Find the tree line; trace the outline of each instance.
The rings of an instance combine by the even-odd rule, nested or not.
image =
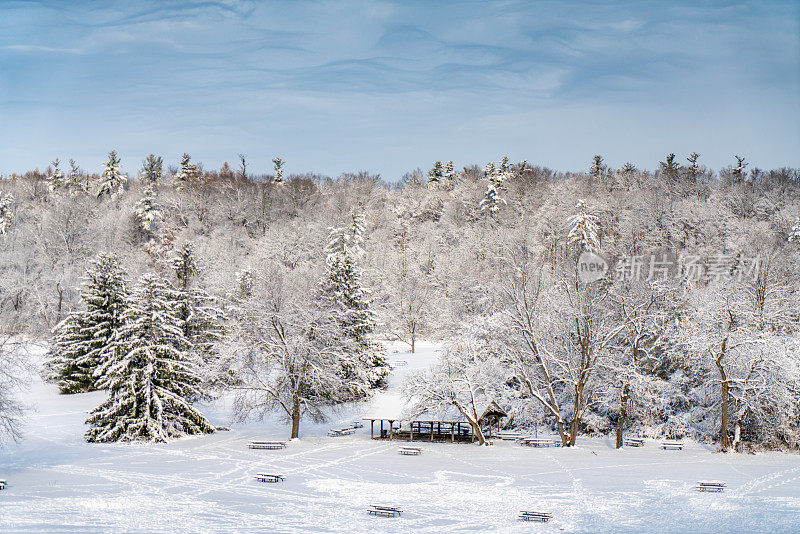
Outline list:
[[[278,411],[290,419],[295,436],[302,416],[321,418],[329,406],[361,398],[383,383],[385,371],[379,340],[400,340],[413,350],[418,339],[442,340],[446,349],[435,370],[409,379],[405,392],[419,410],[443,404],[459,407],[469,420],[479,399],[499,401],[510,412],[509,425],[549,425],[569,446],[579,434],[618,434],[628,431],[716,440],[724,449],[751,446],[798,447],[798,260],[800,180],[797,169],[760,170],[738,155],[732,165],[716,173],[702,166],[695,152],[682,164],[670,153],[653,173],[628,165],[612,170],[596,155],[584,173],[563,173],[506,158],[482,167],[435,162],[429,171],[415,170],[393,185],[363,171],[332,178],[310,174],[285,174],[285,162],[276,157],[272,174],[253,175],[242,155],[237,169],[205,170],[185,153],[176,167],[165,170],[162,157],[148,155],[136,178],[126,176],[118,156],[112,151],[100,175],[84,174],[73,161],[64,173],[57,159],[45,172],[33,171],[0,180],[0,319],[4,332],[52,339],[51,375],[65,392],[108,388],[110,400],[91,415],[89,439],[154,438],[212,430],[192,402],[231,387],[237,392],[235,415],[240,418]],[[666,277],[615,278],[613,259],[660,255],[695,258]],[[595,252],[609,259],[609,275],[589,284],[578,279],[574,264],[583,252]],[[740,275],[752,257],[762,265],[754,277]],[[122,419],[130,433],[115,434]]]

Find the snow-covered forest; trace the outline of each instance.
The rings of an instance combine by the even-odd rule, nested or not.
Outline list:
[[[505,428],[548,427],[567,447],[584,435],[612,435],[621,446],[623,434],[695,439],[723,450],[798,449],[800,442],[800,177],[797,169],[762,170],[737,155],[730,166],[713,172],[696,155],[667,155],[654,171],[606,167],[601,156],[588,159],[586,173],[564,173],[503,157],[485,166],[440,161],[389,184],[367,171],[330,177],[290,172],[292,164],[277,157],[268,175],[252,169],[245,157],[211,171],[185,153],[172,164],[153,154],[140,161],[122,161],[112,150],[101,174],[87,174],[73,161],[0,178],[0,430],[7,439],[24,433],[26,410],[16,397],[29,373],[41,373],[66,395],[104,389],[109,395],[87,417],[87,441],[161,440],[216,431],[197,403],[228,393],[235,397],[230,416],[234,420],[278,414],[290,423],[290,437],[301,436],[304,421],[320,421],[331,406],[365,400],[387,383],[386,342],[401,342],[413,353],[420,341],[436,341],[445,347],[441,359],[428,369],[409,374],[402,387],[410,413],[455,408],[473,427],[479,443],[484,443],[478,408],[494,401],[506,411]],[[48,343],[47,364],[35,369],[14,348],[29,340]],[[587,257],[602,269],[589,280],[580,269]]]

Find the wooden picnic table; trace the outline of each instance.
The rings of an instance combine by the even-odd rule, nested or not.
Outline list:
[[[275,474],[257,473],[254,478],[258,481],[261,482],[276,483],[285,481],[285,477],[283,475]]]
[[[529,438],[520,438],[518,442],[522,445],[532,447],[560,447],[562,444],[560,440],[549,439],[539,438]]]
[[[6,480],[2,479],[0,479],[0,490],[6,489],[5,488],[6,484],[7,484]]]
[[[552,514],[545,512],[525,511],[521,511],[519,516],[519,520],[524,521],[529,521],[548,522],[552,518]]]
[[[422,453],[422,449],[418,447],[401,447],[398,452],[402,455],[419,455]]]
[[[640,438],[628,437],[630,438],[623,438],[623,445],[625,446],[636,447],[640,447],[644,446],[644,439]]]
[[[369,515],[373,515],[387,517],[396,517],[402,515],[402,510],[397,507],[378,505],[371,505],[367,510]]]
[[[346,427],[348,428],[336,429],[331,429],[328,433],[328,437],[336,437],[354,434],[356,431],[356,429],[352,427]]]
[[[261,449],[274,450],[286,448],[287,445],[286,442],[280,441],[250,441],[247,446],[251,449]]]
[[[685,445],[681,442],[673,441],[666,441],[661,443],[661,448],[665,450],[682,450],[684,446]]]
[[[501,440],[514,441],[518,440],[524,437],[521,433],[515,432],[503,432],[501,433],[497,433],[497,438]]]
[[[712,481],[699,481],[697,489],[702,492],[724,492],[726,485],[724,482]]]

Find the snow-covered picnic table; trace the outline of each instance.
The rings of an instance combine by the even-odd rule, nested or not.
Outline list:
[[[401,447],[398,452],[402,455],[419,455],[422,453],[422,449],[418,447]]]
[[[377,505],[371,505],[367,510],[369,515],[372,515],[388,517],[396,517],[402,514],[402,510],[397,507]]]
[[[698,481],[698,491],[705,492],[723,492],[726,486],[725,482],[713,481]]]
[[[274,450],[286,448],[287,445],[286,442],[280,441],[250,441],[247,446],[251,449],[261,449]]]
[[[683,442],[673,441],[666,441],[661,443],[661,448],[665,450],[682,450],[684,446]]]
[[[5,488],[6,484],[6,480],[0,479],[0,490],[6,489]]]
[[[562,444],[560,440],[553,439],[537,438],[529,438],[520,438],[519,441],[520,445],[532,447],[560,447]]]
[[[501,432],[497,434],[497,438],[501,440],[510,441],[516,441],[524,437],[522,433],[516,432]]]
[[[254,478],[260,482],[265,482],[274,483],[281,482],[285,480],[284,476],[279,474],[275,474],[257,473]]]
[[[525,511],[521,511],[519,516],[519,520],[524,521],[529,521],[548,522],[552,518],[552,514],[545,512]]]
[[[336,437],[354,434],[356,432],[356,428],[352,427],[346,427],[348,428],[336,429],[332,429],[326,434],[330,437]]]
[[[623,445],[625,446],[636,447],[640,447],[644,446],[644,439],[640,438],[630,437],[626,438],[623,438]]]

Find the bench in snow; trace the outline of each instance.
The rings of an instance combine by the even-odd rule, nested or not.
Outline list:
[[[6,484],[6,480],[0,480],[0,490],[1,490],[5,489]]]
[[[274,450],[286,448],[287,445],[286,442],[276,441],[250,441],[247,446],[251,449],[261,449]]]
[[[705,492],[723,492],[726,486],[724,482],[700,481],[697,486],[698,491]]]
[[[329,431],[327,435],[330,437],[335,437],[349,435],[354,434],[357,429],[350,427],[349,428],[337,429],[333,429]]]
[[[547,439],[533,438],[523,438],[519,440],[521,445],[532,447],[560,447],[562,444],[560,440]]]
[[[515,441],[523,438],[524,437],[521,433],[513,432],[503,432],[497,434],[497,438],[501,440],[511,441]]]
[[[401,447],[398,452],[402,455],[419,455],[422,453],[422,449],[417,447]]]
[[[254,478],[260,482],[265,482],[272,483],[283,482],[285,479],[284,475],[274,474],[257,473]]]
[[[661,448],[665,450],[682,450],[684,445],[682,442],[664,442],[661,444]]]
[[[623,445],[625,446],[636,447],[640,447],[644,446],[644,439],[638,438],[624,438],[623,441]]]
[[[519,516],[519,520],[523,521],[527,521],[548,522],[552,517],[552,513],[529,511],[521,511]]]
[[[371,505],[367,511],[369,515],[381,516],[386,517],[396,517],[402,515],[402,510],[397,507],[384,506],[376,505]]]

